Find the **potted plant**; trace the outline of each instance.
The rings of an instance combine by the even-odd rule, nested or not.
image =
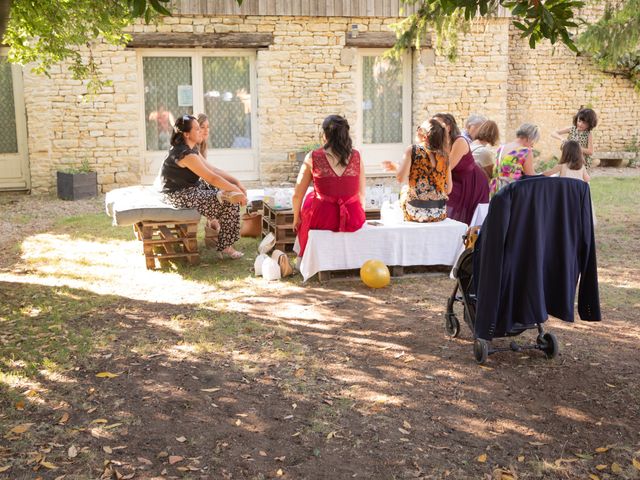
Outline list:
[[[94,197],[97,196],[97,173],[91,170],[88,160],[84,159],[79,167],[68,169],[57,172],[57,192],[58,198],[65,200],[75,200]]]

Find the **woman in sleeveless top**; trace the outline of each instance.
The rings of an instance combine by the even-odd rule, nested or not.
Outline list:
[[[161,171],[162,191],[167,202],[178,208],[194,208],[210,222],[216,220],[220,226],[217,247],[220,258],[225,256],[235,259],[242,257],[243,253],[235,249],[233,245],[239,238],[239,204],[246,204],[246,191],[240,182],[229,174],[207,164],[196,146],[202,141],[202,132],[196,118],[191,115],[184,115],[175,122],[175,130],[170,141],[172,147],[163,163]]]
[[[516,139],[508,144],[503,145],[499,148],[497,153],[496,168],[490,185],[491,189],[492,196],[504,186],[519,179],[524,175],[535,175],[535,171],[533,165],[533,145],[539,140],[540,136],[539,128],[535,125],[526,123],[520,126],[516,132]]]
[[[294,217],[294,228],[296,229],[300,248],[298,256],[302,257],[306,247],[309,230],[314,229],[341,232],[352,232],[361,228],[365,221],[364,205],[365,199],[365,178],[359,152],[353,149],[347,119],[337,115],[331,115],[325,119],[322,126],[325,142],[324,147],[310,153],[301,166],[292,200]],[[304,198],[305,192],[312,181],[315,189]]]
[[[437,222],[447,218],[446,205],[447,195],[452,189],[451,173],[447,158],[443,152],[446,135],[446,131],[438,121],[432,119],[423,123],[418,129],[416,135],[416,143],[406,148],[401,165],[388,161],[383,162],[383,167],[387,171],[395,171],[398,183],[409,183],[403,187],[400,197],[400,203],[405,220],[417,222]]]
[[[449,218],[468,224],[470,223],[478,203],[487,203],[489,199],[489,187],[485,175],[475,162],[468,142],[461,134],[454,117],[449,114],[438,114],[433,117],[442,124],[448,134],[448,145],[444,148],[448,153],[453,185],[447,204],[447,214]]]
[[[562,148],[562,154],[559,163],[552,168],[544,172],[543,175],[550,176],[556,174],[561,177],[567,177],[585,181],[586,182],[590,182],[590,177],[587,172],[585,166],[585,161],[581,146],[577,141],[570,140],[565,142]]]

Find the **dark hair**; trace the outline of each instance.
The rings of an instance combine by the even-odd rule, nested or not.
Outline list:
[[[573,124],[576,128],[578,120],[582,120],[586,122],[588,126],[588,131],[589,131],[596,127],[598,122],[596,113],[593,109],[587,108],[583,108],[581,107],[574,117],[573,120]]]
[[[446,131],[444,127],[435,119],[431,118],[429,121],[430,127],[431,127],[427,135],[428,145],[430,149],[439,153],[443,153],[446,141]]]
[[[326,143],[324,149],[330,149],[338,158],[339,165],[343,166],[347,166],[352,152],[352,141],[349,132],[350,127],[347,121],[344,117],[337,115],[330,115],[324,119],[322,126],[323,131],[326,138]]]
[[[171,146],[176,146],[180,144],[184,144],[184,138],[183,133],[187,133],[191,131],[192,127],[192,123],[198,120],[192,115],[186,114],[176,120],[173,133],[171,137],[170,142]]]
[[[584,163],[584,158],[580,144],[576,141],[570,140],[563,143],[561,158],[559,162],[561,165],[566,163],[571,170],[579,170],[583,167]]]
[[[435,115],[434,114],[434,118],[438,118],[442,120],[449,128],[449,135],[450,147],[454,143],[457,138],[461,135],[461,133],[454,116],[448,113],[439,113]]]
[[[495,121],[490,120],[486,120],[480,127],[476,133],[475,139],[488,142],[492,146],[496,145],[499,139],[499,131],[498,126]]]

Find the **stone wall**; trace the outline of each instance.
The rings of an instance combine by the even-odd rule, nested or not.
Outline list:
[[[599,113],[601,122],[594,134],[597,150],[622,149],[634,133],[638,134],[640,114],[638,96],[628,81],[598,72],[587,58],[575,58],[565,47],[542,44],[532,51],[509,25],[508,18],[476,21],[469,32],[460,37],[458,61],[452,63],[426,48],[412,53],[412,129],[435,112],[447,111],[455,115],[461,124],[470,113],[481,113],[497,121],[502,133],[502,140],[509,140],[520,122],[531,121],[542,125],[543,138],[538,147],[547,158],[556,153],[558,144],[548,140],[551,131],[568,125],[579,105],[591,105]],[[355,22],[361,32],[388,30],[395,19],[366,18],[252,17],[214,17],[187,16],[168,18],[160,25],[133,25],[133,32],[191,32],[195,33],[266,32],[273,34],[273,45],[257,52],[258,141],[260,160],[260,183],[277,184],[295,179],[295,161],[289,153],[318,140],[321,122],[326,115],[336,113],[345,115],[353,126],[356,122],[357,49],[345,47],[346,33]],[[113,81],[113,86],[88,101],[80,100],[87,89],[81,82],[72,80],[65,69],[54,68],[50,79],[25,73],[25,97],[28,120],[29,152],[33,192],[43,192],[55,189],[55,170],[78,165],[85,159],[97,170],[102,191],[139,182],[144,145],[140,116],[144,95],[139,89],[136,52],[100,45],[93,50],[106,78]]]
[[[105,88],[103,92],[89,99],[85,97],[86,87],[82,82],[71,78],[65,68],[58,66],[52,69],[50,78],[29,73],[26,69],[24,76],[25,104],[27,118],[29,158],[33,192],[51,191],[55,189],[56,170],[79,167],[85,159],[90,167],[98,172],[98,181],[105,192],[117,185],[127,185],[139,182],[140,159],[142,152],[141,138],[139,134],[138,107],[141,98],[138,92],[135,52],[122,51],[108,45],[99,45],[93,50],[105,77],[113,81],[113,86]]]

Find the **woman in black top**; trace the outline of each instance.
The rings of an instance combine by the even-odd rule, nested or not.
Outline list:
[[[190,115],[184,115],[176,121],[169,153],[162,166],[161,174],[163,182],[163,192],[167,201],[178,208],[195,208],[210,222],[218,220],[220,227],[217,249],[222,257],[227,256],[234,259],[242,257],[243,253],[238,251],[232,246],[239,238],[239,227],[240,223],[239,204],[246,205],[246,190],[239,181],[227,173],[206,163],[196,147],[202,140],[202,131],[195,117]]]

